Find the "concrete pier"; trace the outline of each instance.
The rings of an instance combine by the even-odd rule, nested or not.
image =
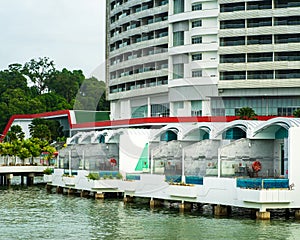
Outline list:
[[[192,203],[188,202],[186,202],[182,201],[179,205],[179,210],[180,212],[191,211],[192,207]]]
[[[124,196],[123,200],[125,204],[126,203],[132,203],[133,201],[133,197],[129,196]]]
[[[89,191],[83,190],[80,192],[80,197],[87,198],[89,195]]]
[[[300,210],[298,209],[296,210],[295,211],[295,218],[298,220],[300,220]]]
[[[104,199],[104,193],[95,193],[95,199]]]
[[[213,208],[214,214],[216,216],[228,216],[231,210],[229,206],[217,205],[216,204]]]
[[[261,220],[270,220],[270,212],[264,211],[266,212],[262,212],[258,211],[256,213],[256,219]]]
[[[153,210],[153,208],[162,206],[162,200],[158,199],[152,199],[154,198],[150,199],[150,203],[148,204],[150,204],[150,208],[152,208]]]

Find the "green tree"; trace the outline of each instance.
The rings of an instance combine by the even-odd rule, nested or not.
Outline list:
[[[293,114],[294,117],[299,118],[300,116],[300,109],[298,109],[294,111]]]
[[[47,57],[41,58],[41,57],[36,60],[37,59],[32,59],[24,65],[23,70],[22,68],[22,73],[29,77],[30,80],[34,83],[37,88],[39,94],[42,94],[46,89],[47,91],[47,83],[54,75],[56,71],[55,67],[54,62]]]
[[[68,103],[72,103],[72,102],[75,98],[78,91],[81,85],[85,78],[81,70],[76,70],[72,71],[72,72],[64,68],[60,73],[60,71],[56,71],[54,77],[48,79],[47,84],[49,87],[49,91],[54,92],[59,95],[65,98]]]
[[[23,141],[23,147],[24,147],[29,151],[30,155],[29,157],[31,157],[30,162],[31,166],[33,163],[33,158],[36,157],[40,156],[41,152],[41,141],[39,139],[31,138]]]
[[[237,117],[238,115],[240,119],[245,120],[256,120],[255,116],[256,117],[257,116],[255,112],[252,108],[248,107],[242,107],[244,108],[240,108],[237,112]]]
[[[22,130],[22,127],[18,125],[14,125],[12,126],[11,127],[9,132],[8,130],[8,132],[5,139],[9,141],[9,142],[17,140],[23,140],[25,138],[25,134]]]
[[[20,147],[22,148],[18,151],[17,156],[21,159],[22,163],[23,166],[25,162],[25,159],[29,158],[31,155],[29,150],[25,147]]]
[[[85,80],[82,84],[79,91],[78,91],[74,105],[74,109],[82,110],[103,111],[108,111],[109,109],[109,103],[106,99],[106,86],[104,82],[99,80],[94,77]]]

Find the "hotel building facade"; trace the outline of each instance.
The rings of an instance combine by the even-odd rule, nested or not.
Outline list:
[[[107,35],[106,54],[107,62],[106,69],[107,93],[108,99],[111,103],[111,120],[148,117],[169,116],[234,116],[239,108],[247,106],[252,107],[258,115],[290,116],[300,105],[300,2],[296,0],[261,0],[255,1],[225,0],[107,0]]]

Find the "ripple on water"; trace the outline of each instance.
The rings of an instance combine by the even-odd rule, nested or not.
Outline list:
[[[125,204],[120,200],[107,200],[101,201],[56,194],[47,194],[43,187],[26,187],[14,186],[8,190],[0,189],[0,210],[1,214],[0,239],[49,239],[53,240],[70,239],[91,239],[95,240],[102,239],[191,239],[203,239],[210,240],[221,239],[235,240],[252,239],[267,240],[300,239],[300,222],[290,219],[281,218],[269,221],[258,221],[250,219],[248,215],[244,217],[238,214],[230,218],[214,218],[210,215],[203,215],[198,212],[179,214],[178,209],[160,208],[153,210],[149,209],[148,205],[134,204]]]

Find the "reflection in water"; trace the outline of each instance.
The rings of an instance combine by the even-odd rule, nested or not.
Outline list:
[[[47,194],[44,187],[35,187],[24,188],[14,185],[11,189],[0,189],[0,204],[1,220],[0,229],[1,235],[0,239],[82,239],[205,239],[209,240],[216,239],[240,240],[257,239],[261,240],[266,239],[278,240],[287,239],[299,239],[300,233],[300,222],[290,219],[279,218],[269,221],[257,221],[238,213],[229,218],[213,218],[212,216],[195,211],[191,213],[179,214],[177,209],[162,208],[151,210],[148,205],[134,204],[125,204],[120,200],[107,200],[101,201],[57,194]]]

